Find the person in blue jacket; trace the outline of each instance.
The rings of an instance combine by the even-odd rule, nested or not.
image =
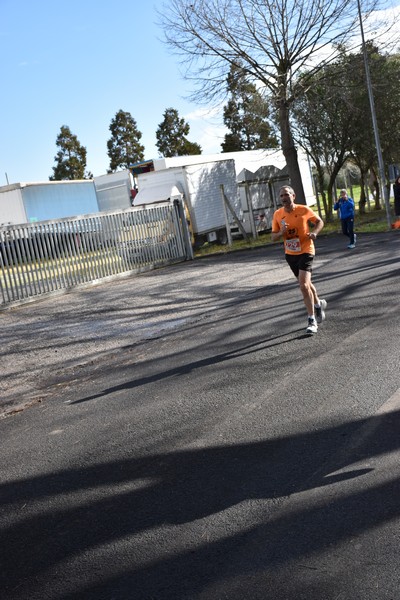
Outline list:
[[[354,249],[356,244],[356,235],[354,232],[354,227],[355,205],[354,200],[348,196],[346,188],[345,189],[340,190],[340,196],[334,205],[334,210],[339,210],[339,217],[341,221],[342,229],[343,234],[349,238],[350,242],[347,247],[350,249]]]

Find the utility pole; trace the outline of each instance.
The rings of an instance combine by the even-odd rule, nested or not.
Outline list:
[[[366,47],[365,43],[360,2],[360,0],[357,0],[360,26],[362,40],[362,44],[366,77],[367,86],[370,104],[373,127],[377,154],[380,177],[380,182],[381,194],[385,202],[386,213],[388,226],[389,230],[391,227],[390,206],[389,201],[389,193],[386,185],[386,176],[381,147],[377,122],[375,108],[373,92],[371,82],[370,72]]]

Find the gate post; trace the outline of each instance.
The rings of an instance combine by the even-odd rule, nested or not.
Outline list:
[[[181,224],[181,230],[184,244],[186,252],[186,260],[193,260],[194,258],[193,249],[188,224],[186,220],[186,217],[183,204],[183,200],[175,199],[173,202],[178,214],[178,220]]]

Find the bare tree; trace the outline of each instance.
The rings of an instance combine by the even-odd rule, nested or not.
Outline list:
[[[354,0],[170,0],[161,17],[161,25],[164,31],[165,41],[182,59],[182,65],[186,67],[185,78],[195,81],[192,97],[197,101],[210,102],[221,98],[227,73],[232,66],[243,68],[247,76],[261,89],[268,91],[275,106],[280,129],[281,145],[287,164],[292,185],[296,190],[298,202],[306,202],[290,122],[290,112],[293,101],[306,89],[315,73],[337,56],[337,48],[357,36],[359,31],[359,20],[357,4]],[[377,8],[382,0],[362,0],[364,15]]]

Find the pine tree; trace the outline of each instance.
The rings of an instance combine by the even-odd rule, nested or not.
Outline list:
[[[164,113],[164,120],[160,123],[156,132],[157,141],[156,145],[161,156],[166,157],[181,156],[188,155],[201,154],[202,150],[200,145],[194,142],[190,142],[186,137],[190,130],[190,126],[183,118],[179,118],[178,111],[172,108],[167,108]]]
[[[110,159],[110,164],[109,173],[117,171],[119,169],[127,169],[133,164],[144,160],[144,146],[139,142],[142,137],[142,133],[138,130],[136,121],[129,112],[119,110],[113,118],[109,127],[112,137],[107,141],[108,155]]]
[[[270,111],[268,103],[258,91],[255,85],[247,81],[243,69],[233,65],[227,78],[227,87],[230,98],[224,109],[224,123],[231,132],[225,135],[224,141],[221,145],[223,152],[238,151],[278,147],[278,142],[270,122]]]
[[[64,125],[60,127],[60,132],[56,140],[56,144],[60,149],[55,157],[56,165],[53,169],[53,175],[49,177],[49,181],[67,180],[88,179],[92,177],[92,173],[85,173],[87,152],[85,147],[81,145],[77,138],[77,136],[73,134],[68,126]]]

